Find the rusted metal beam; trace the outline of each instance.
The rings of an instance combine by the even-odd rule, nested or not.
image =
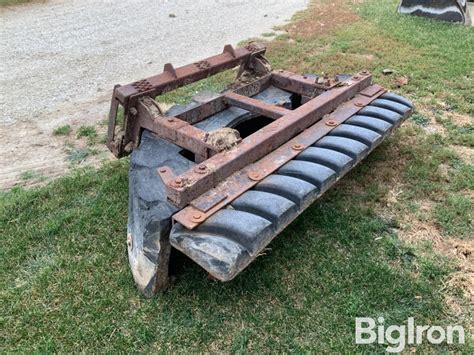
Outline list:
[[[233,68],[249,59],[251,55],[264,54],[266,48],[263,44],[257,43],[253,43],[243,47],[235,48],[232,54],[227,45],[223,53],[205,59],[195,63],[179,67],[175,69],[169,64],[165,65],[165,70],[160,74],[120,87],[116,90],[117,98],[122,104],[125,104],[126,99],[135,95],[147,95],[153,97],[175,89],[182,86],[204,79],[209,76],[214,75],[222,71]]]
[[[124,156],[130,153],[132,149],[138,145],[140,128],[136,123],[140,121],[136,117],[138,110],[136,106],[140,98],[146,96],[153,97],[206,78],[220,72],[250,62],[251,57],[264,55],[266,49],[264,45],[257,43],[252,43],[244,47],[234,48],[229,45],[225,46],[223,53],[183,67],[175,68],[169,63],[165,65],[163,73],[123,86],[115,86],[109,116],[109,122],[107,146],[115,156],[120,157]],[[116,133],[116,123],[119,104],[123,107],[124,123],[123,131]]]
[[[176,115],[180,119],[193,124],[197,123],[211,116],[228,108],[229,106],[224,99],[224,95],[220,95],[210,100],[202,103]],[[234,83],[232,87],[229,90],[238,94],[246,96],[254,96],[269,87],[271,78],[271,74],[268,74],[260,78],[257,78],[250,83],[240,83]]]
[[[208,167],[205,173],[200,173],[193,171],[189,171],[178,177],[183,183],[180,187],[170,183],[166,184],[167,195],[170,201],[179,207],[183,207],[187,204],[237,171],[254,162],[277,148],[293,137],[319,120],[325,115],[331,112],[344,102],[355,96],[360,91],[370,86],[372,78],[369,73],[362,73],[342,82],[336,87],[321,94],[300,107],[292,111],[246,138],[235,148],[217,154],[208,159],[204,165]]]
[[[184,121],[172,116],[162,116],[156,102],[152,99],[148,97],[141,98],[137,105],[139,117],[139,126],[149,130],[159,137],[167,140],[192,152],[204,159],[208,158],[213,153],[218,152],[218,150],[205,142],[207,134],[206,132],[195,127]]]
[[[231,106],[235,106],[246,110],[269,118],[276,119],[281,117],[290,112],[291,111],[280,106],[272,105],[259,100],[244,96],[236,93],[231,92],[224,94],[224,99],[227,104]]]
[[[235,173],[215,187],[194,200],[186,207],[173,216],[173,220],[183,225],[189,229],[193,229],[252,187],[295,157],[302,151],[315,143],[360,110],[385,92],[385,89],[378,85],[369,86],[371,96],[360,94],[356,95],[353,99],[343,104],[330,114],[258,161]]]
[[[288,71],[282,70],[272,71],[271,85],[273,85],[284,90],[313,98],[314,97],[336,86],[339,83],[333,79],[323,79],[322,83],[316,83],[314,78],[309,77],[296,74]]]

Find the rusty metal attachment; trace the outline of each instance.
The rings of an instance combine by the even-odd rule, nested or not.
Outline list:
[[[111,151],[118,157],[128,154],[139,142],[141,129],[147,129],[159,137],[169,141],[195,154],[195,161],[201,164],[176,177],[170,167],[160,167],[159,173],[165,183],[167,198],[180,209],[189,204],[193,212],[189,215],[185,209],[176,214],[174,220],[190,227],[194,226],[205,218],[195,218],[198,209],[194,200],[204,200],[207,192],[229,177],[271,153],[297,135],[315,124],[350,99],[353,106],[359,110],[386,91],[381,87],[372,83],[372,75],[365,70],[342,81],[335,78],[324,77],[322,81],[283,70],[273,71],[264,56],[265,48],[262,44],[253,43],[241,49],[226,45],[222,54],[176,69],[170,64],[166,64],[163,73],[131,84],[115,88],[110,112],[108,144]],[[153,97],[204,78],[240,64],[238,78],[251,72],[253,80],[231,85],[231,89],[212,99],[175,116],[165,116]],[[237,107],[275,121],[241,141],[232,150],[222,150],[207,142],[208,133],[193,125],[230,107]],[[292,110],[284,107],[280,103],[270,104],[252,97],[270,85],[306,98],[306,103]],[[250,181],[259,181],[294,156],[290,154],[287,159],[279,159],[279,164],[270,167],[262,166],[247,173]],[[117,108],[120,104],[124,108],[124,130],[116,134]],[[217,203],[221,207],[240,194],[229,193]],[[338,116],[325,120],[325,127],[332,128],[338,125]],[[299,152],[307,146],[298,142],[291,145],[291,151]],[[200,213],[206,213],[206,218],[217,209],[211,204],[203,203],[210,208]],[[318,125],[325,132],[324,126]],[[241,194],[246,189],[239,189]],[[186,223],[190,218],[193,223]]]
[[[227,44],[221,54],[178,68],[166,63],[162,73],[127,85],[115,87],[111,103],[107,146],[118,157],[122,157],[141,147],[141,139],[154,139],[175,155],[182,154],[187,156],[188,162],[165,155],[152,168],[158,180],[153,180],[156,187],[150,194],[160,199],[156,213],[166,213],[166,222],[150,222],[147,226],[163,226],[167,223],[174,226],[171,244],[189,255],[220,280],[230,279],[249,262],[243,261],[232,271],[216,271],[198,255],[191,237],[196,229],[200,237],[210,238],[222,228],[232,230],[239,227],[230,224],[238,222],[224,218],[224,222],[215,222],[235,207],[254,214],[257,209],[262,219],[278,224],[269,211],[261,210],[251,204],[256,195],[261,196],[269,209],[282,208],[288,204],[296,204],[300,210],[304,209],[295,195],[272,194],[274,190],[283,188],[277,181],[286,180],[299,184],[298,194],[312,187],[323,193],[325,188],[319,180],[325,174],[342,176],[349,165],[353,166],[386,135],[411,113],[411,103],[400,97],[388,94],[384,88],[372,82],[372,76],[366,69],[352,76],[321,77],[314,75],[300,75],[284,70],[273,70],[264,56],[266,47],[258,43],[253,43],[237,49]],[[238,66],[237,79],[222,92],[171,113],[163,113],[156,96]],[[242,137],[228,122],[212,131],[206,123],[225,115],[265,117],[265,124]],[[153,274],[151,266],[135,265],[144,261],[136,249],[144,245],[143,241],[134,243],[134,238],[145,238],[130,234],[127,243],[134,276],[138,284]],[[147,210],[153,205],[144,195],[145,203],[130,202],[133,214],[144,205],[144,215],[157,216]],[[140,286],[146,293],[165,287],[166,281],[154,279],[153,283]],[[311,184],[298,180],[309,165],[318,170],[315,177],[305,177]],[[131,161],[157,156],[161,152],[148,148]],[[215,256],[224,251],[214,250],[205,252]],[[129,230],[136,231],[146,227],[131,226]],[[141,225],[145,216],[134,217]],[[147,231],[148,235],[159,235],[157,231]],[[123,116],[123,124],[118,128],[119,117]],[[319,148],[313,148],[321,141],[326,142]],[[155,253],[164,253],[159,247]],[[283,170],[282,176],[275,173]],[[189,237],[191,241],[182,244]],[[268,97],[270,90],[274,96]]]

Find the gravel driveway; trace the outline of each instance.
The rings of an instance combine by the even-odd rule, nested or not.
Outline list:
[[[273,26],[285,23],[295,11],[303,9],[307,4],[307,0],[273,0],[261,1],[239,0],[154,0],[116,0],[82,1],[50,1],[0,9],[1,23],[0,54],[0,141],[2,154],[0,163],[7,168],[0,172],[0,190],[12,186],[22,172],[31,171],[48,176],[58,175],[65,171],[67,164],[64,160],[64,140],[52,136],[52,129],[63,124],[79,125],[85,123],[97,123],[105,118],[111,89],[115,83],[125,83],[158,73],[167,61],[179,66],[220,52],[226,43],[235,44],[241,40],[270,31]]]

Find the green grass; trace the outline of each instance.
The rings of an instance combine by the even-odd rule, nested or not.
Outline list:
[[[450,195],[446,200],[437,205],[434,214],[435,219],[442,227],[446,234],[456,236],[462,238],[472,238],[473,227],[472,222],[474,218],[473,209],[474,211],[474,206],[473,201],[461,195]]]
[[[2,328],[1,352],[119,352],[141,351],[206,352],[314,352],[323,353],[384,352],[382,345],[358,346],[354,345],[354,319],[359,316],[384,317],[387,324],[401,324],[412,315],[418,324],[472,324],[472,311],[461,288],[444,286],[460,265],[433,247],[407,243],[401,236],[407,221],[416,219],[436,224],[445,240],[471,240],[473,205],[467,194],[474,189],[474,170],[449,146],[454,143],[469,146],[471,128],[446,121],[446,112],[472,114],[472,56],[466,55],[474,42],[473,30],[394,14],[396,1],[366,1],[358,10],[363,19],[321,37],[289,39],[283,36],[270,43],[269,55],[276,68],[286,67],[299,72],[354,72],[364,68],[374,71],[377,81],[393,88],[393,75],[409,75],[410,82],[398,91],[410,97],[427,112],[431,110],[446,129],[446,135],[429,132],[430,120],[419,113],[322,198],[309,208],[272,243],[265,256],[261,256],[229,284],[210,282],[203,270],[187,259],[177,271],[175,282],[169,290],[151,299],[144,299],[136,289],[128,265],[125,241],[128,200],[128,159],[110,163],[97,170],[79,170],[46,186],[32,189],[16,188],[0,195],[0,233],[2,240],[0,273]],[[232,73],[167,94],[166,102],[186,102],[197,90],[223,88]],[[416,348],[420,353],[445,352],[473,353],[473,341],[469,338],[465,347],[425,344]],[[447,291],[463,308],[459,314],[452,312],[444,302]],[[387,77],[381,74],[383,68],[394,68],[395,74]],[[421,210],[420,205],[428,200],[433,207],[428,211]],[[398,192],[395,200],[387,199],[395,188]]]
[[[1,276],[3,286],[2,304],[9,335],[3,344],[8,350],[65,351],[75,349],[112,351],[169,349],[174,351],[197,350],[237,350],[241,348],[256,351],[268,349],[283,351],[299,350],[340,351],[358,350],[352,339],[354,317],[359,315],[384,316],[389,322],[400,323],[414,313],[420,322],[444,322],[441,295],[437,290],[448,271],[443,262],[427,260],[417,256],[395,238],[392,221],[379,217],[369,208],[363,206],[364,197],[354,203],[350,191],[336,190],[308,210],[275,241],[268,256],[258,258],[255,263],[233,282],[224,284],[208,282],[205,272],[186,260],[174,287],[152,300],[143,299],[135,289],[127,264],[124,240],[127,209],[127,161],[107,165],[98,172],[86,171],[57,181],[48,187],[32,190],[15,190],[2,196],[1,224],[6,234],[16,237],[4,239]],[[359,170],[355,173],[366,178],[369,174]]]
[[[278,34],[274,32],[265,32],[260,35],[263,37],[274,37]]]
[[[65,126],[61,126],[53,130],[53,135],[69,135],[72,131],[72,127],[69,125],[63,125]]]
[[[79,138],[86,137],[89,145],[93,145],[97,143],[98,135],[95,127],[93,126],[80,126],[77,133],[76,137],[79,139]]]
[[[21,172],[20,178],[24,181],[39,180],[43,180],[44,178],[41,173],[39,173],[35,171],[26,171],[22,173]]]
[[[18,5],[31,2],[34,0],[0,0],[0,6],[9,6]]]

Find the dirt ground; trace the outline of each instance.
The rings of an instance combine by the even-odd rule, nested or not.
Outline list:
[[[77,129],[83,125],[94,125],[100,138],[106,129],[103,123],[106,118],[113,84],[129,82],[159,73],[167,61],[179,66],[220,52],[226,43],[236,44],[240,41],[272,30],[275,25],[284,25],[296,11],[304,9],[307,0],[285,1],[263,1],[256,3],[238,2],[223,2],[207,0],[198,3],[190,0],[171,2],[146,2],[147,6],[136,6],[145,0],[114,2],[50,0],[46,2],[33,3],[0,9],[2,32],[0,40],[0,62],[2,66],[0,73],[0,143],[2,151],[0,162],[3,168],[0,174],[0,190],[6,190],[18,184],[31,185],[42,183],[52,177],[64,174],[71,166],[70,152],[88,148],[85,139],[76,139]],[[93,152],[81,164],[93,164],[112,157],[100,140],[89,149]],[[70,124],[72,131],[68,136],[53,136],[54,128]]]

